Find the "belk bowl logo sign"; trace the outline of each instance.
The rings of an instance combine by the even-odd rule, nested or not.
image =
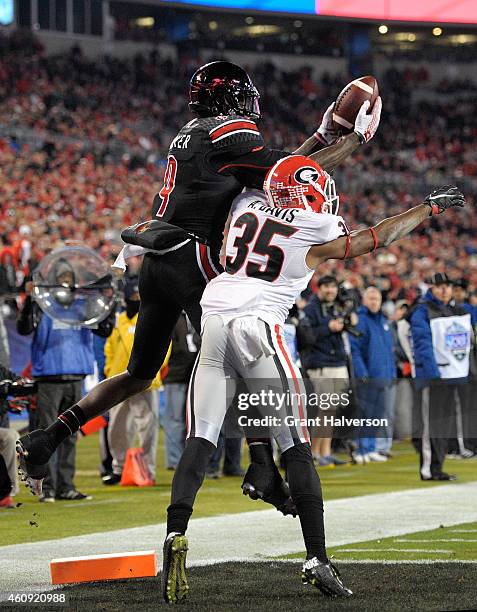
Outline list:
[[[445,344],[447,349],[450,350],[453,355],[457,360],[462,361],[466,357],[470,344],[470,332],[466,330],[466,328],[457,322],[453,322],[446,330],[445,337]]]

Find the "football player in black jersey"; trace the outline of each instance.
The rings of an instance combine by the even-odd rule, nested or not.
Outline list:
[[[154,245],[162,254],[148,252],[144,258],[139,281],[141,303],[132,352],[127,371],[100,383],[75,405],[60,415],[57,422],[45,430],[37,430],[21,438],[18,444],[20,464],[28,485],[35,493],[40,490],[46,464],[59,444],[86,422],[135,394],[148,388],[162,364],[168,348],[172,331],[183,309],[196,329],[200,330],[201,311],[199,302],[207,282],[222,270],[218,260],[224,227],[232,201],[244,187],[261,187],[266,173],[281,157],[289,156],[289,152],[270,149],[266,146],[255,122],[260,118],[259,94],[247,73],[237,65],[223,61],[216,61],[199,68],[190,81],[190,109],[197,116],[182,128],[171,143],[162,188],[153,203],[153,216],[159,221],[141,229],[141,240],[147,241],[149,234]],[[332,122],[332,104],[328,109],[318,130],[295,153],[309,156],[329,172],[362,144],[372,138],[379,124],[381,101],[379,97],[369,115],[365,103],[357,116],[354,132],[339,139]],[[244,481],[244,492],[255,498],[259,497],[273,504],[285,513],[291,511],[289,495],[273,460],[269,443],[261,439],[250,446],[251,464]],[[160,248],[161,242],[167,236],[167,248]]]

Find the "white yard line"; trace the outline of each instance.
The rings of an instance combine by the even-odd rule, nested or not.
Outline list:
[[[424,539],[400,538],[402,539],[395,539],[394,542],[403,543],[422,543],[443,542],[447,543],[452,542],[477,542],[477,539],[457,538],[446,538]]]
[[[441,486],[334,500],[325,503],[325,515],[328,546],[339,546],[438,528],[442,524],[448,526],[477,521],[477,482],[461,484],[455,483]],[[190,548],[188,558],[191,564],[250,559],[256,560],[298,552],[304,549],[298,519],[284,518],[275,509],[195,519],[191,521],[188,533]],[[44,590],[50,587],[49,562],[52,558],[78,556],[129,551],[133,545],[136,551],[154,548],[160,553],[165,532],[165,524],[159,524],[26,544],[22,544],[0,547],[0,591],[4,593],[10,591]],[[259,507],[260,502],[251,503],[251,507]],[[42,520],[47,520],[46,513]]]
[[[345,553],[352,552],[400,552],[417,553],[448,554],[454,551],[447,549],[435,549],[431,550],[427,549],[416,549],[394,548],[340,548],[339,551],[340,553],[347,552]]]

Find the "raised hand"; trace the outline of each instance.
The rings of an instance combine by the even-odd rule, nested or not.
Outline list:
[[[315,134],[315,137],[326,145],[330,145],[334,143],[340,135],[339,130],[336,126],[333,121],[333,111],[335,103],[334,101],[327,109],[324,114],[320,125]]]
[[[371,113],[368,114],[370,103],[369,101],[364,102],[359,111],[355,121],[354,131],[359,137],[362,143],[369,142],[375,134],[378,128],[380,121],[382,106],[382,101],[379,95],[374,104]]]
[[[430,194],[427,197],[424,201],[431,209],[431,215],[436,214],[440,214],[449,208],[454,207],[463,207],[465,204],[465,196],[455,185],[445,185],[435,190]]]

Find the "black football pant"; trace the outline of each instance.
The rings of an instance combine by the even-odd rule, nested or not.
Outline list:
[[[207,283],[222,270],[220,265],[212,259],[210,248],[191,240],[187,244],[176,250],[163,255],[149,253],[145,255],[140,274],[139,287],[141,302],[135,333],[133,348],[127,370],[133,377],[145,380],[154,378],[161,367],[167,353],[173,330],[182,311],[185,311],[196,331],[200,334],[201,311],[200,300]]]

